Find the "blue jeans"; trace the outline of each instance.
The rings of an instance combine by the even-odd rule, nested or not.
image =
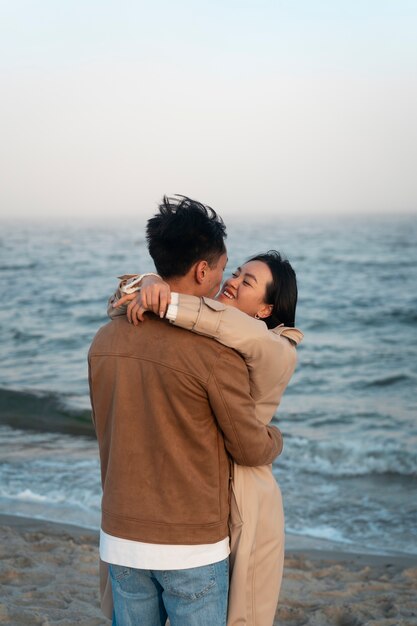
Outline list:
[[[227,602],[229,579],[229,570],[228,559],[206,566],[180,570],[144,570],[115,565],[109,565],[114,607],[113,626],[164,626],[168,616],[171,626],[226,626]]]

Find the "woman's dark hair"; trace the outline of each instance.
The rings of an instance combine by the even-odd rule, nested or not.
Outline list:
[[[216,264],[219,258],[226,250],[224,242],[226,236],[226,228],[222,220],[213,209],[189,198],[184,196],[178,196],[171,198],[164,196],[163,201],[159,206],[159,212],[147,221],[146,234],[148,249],[158,272],[163,278],[169,278],[186,275],[194,263],[200,260],[206,260],[211,268]]]
[[[295,323],[295,315],[298,295],[296,275],[289,261],[281,257],[280,253],[274,250],[271,250],[266,253],[257,255],[249,259],[249,261],[260,261],[266,264],[269,268],[272,274],[273,280],[267,285],[265,297],[266,303],[273,305],[272,313],[269,317],[264,319],[269,329],[274,328],[280,324],[290,327],[294,327]]]

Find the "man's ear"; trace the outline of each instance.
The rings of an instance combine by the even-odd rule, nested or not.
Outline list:
[[[259,319],[265,319],[271,316],[273,309],[273,305],[269,304],[265,304],[262,308],[258,310],[257,315]]]
[[[206,278],[208,269],[208,265],[207,261],[203,260],[196,263],[194,272],[195,274],[195,279],[198,284],[203,284]]]

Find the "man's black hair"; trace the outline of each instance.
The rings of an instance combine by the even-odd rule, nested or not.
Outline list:
[[[147,221],[146,236],[149,251],[158,272],[164,279],[186,275],[194,263],[200,260],[206,260],[211,268],[216,264],[219,258],[226,250],[224,242],[226,236],[226,229],[222,219],[216,213],[213,209],[185,196],[178,196],[171,198],[164,196],[163,200],[159,207],[159,212]]]

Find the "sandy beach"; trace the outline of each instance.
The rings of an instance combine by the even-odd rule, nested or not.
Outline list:
[[[2,515],[0,519],[1,546],[0,575],[0,624],[13,626],[58,624],[64,626],[79,624],[86,626],[109,626],[110,622],[103,617],[99,608],[97,560],[98,556],[97,533],[75,526]],[[417,625],[417,558],[398,556],[370,556],[318,550],[296,550],[291,547],[287,552],[283,586],[275,624],[323,626],[408,626]]]

